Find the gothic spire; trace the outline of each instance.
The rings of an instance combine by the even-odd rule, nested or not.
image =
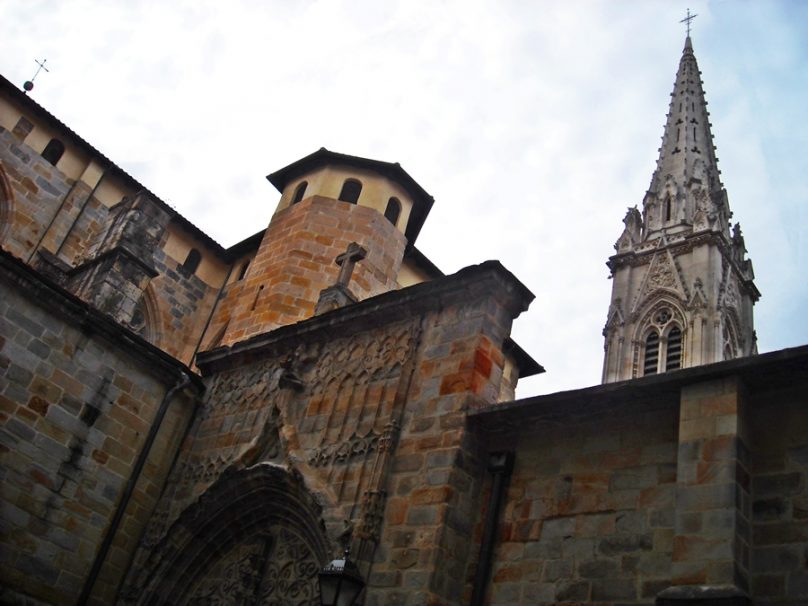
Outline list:
[[[644,206],[647,215],[656,215],[659,220],[649,222],[646,216],[647,235],[654,237],[660,230],[683,224],[692,224],[699,204],[694,198],[696,191],[704,192],[711,200],[714,212],[728,220],[729,212],[720,178],[703,85],[689,34],[686,38],[675,81],[656,168],[653,174]]]
[[[616,253],[608,261],[613,280],[612,296],[605,328],[604,382],[616,381],[749,355],[756,351],[752,304],[761,296],[754,284],[754,274],[739,224],[731,227],[727,195],[720,180],[702,82],[689,34],[679,63],[657,163],[641,209],[629,208],[623,220],[624,228],[615,245]],[[694,15],[687,14],[688,27]]]
[[[691,38],[687,36],[677,73],[657,164],[650,188],[653,191],[659,191],[660,181],[668,175],[672,176],[682,185],[687,185],[694,178],[702,180],[702,184],[711,192],[721,188],[715,152],[701,76],[693,50]]]

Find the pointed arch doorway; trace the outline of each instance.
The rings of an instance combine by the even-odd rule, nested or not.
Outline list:
[[[317,502],[300,481],[282,467],[271,464],[260,464],[245,470],[227,472],[192,505],[183,512],[149,558],[151,564],[144,572],[145,586],[135,603],[154,605],[220,606],[237,605],[308,606],[320,605],[317,573],[329,560],[329,550]]]

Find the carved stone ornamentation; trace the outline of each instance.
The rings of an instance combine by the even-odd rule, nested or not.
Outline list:
[[[657,263],[654,264],[649,274],[648,281],[649,288],[669,288],[674,286],[676,282],[674,274],[675,270],[663,254]]]
[[[615,249],[620,253],[633,250],[634,246],[640,242],[641,236],[642,218],[639,211],[636,206],[628,209],[627,213],[623,220],[625,227],[623,232],[615,244]]]
[[[330,444],[314,450],[310,455],[308,460],[309,464],[316,467],[330,465],[334,463],[342,463],[347,462],[354,457],[361,456],[376,450],[378,444],[382,434],[370,429],[365,435],[359,435],[355,432],[341,443],[335,444]]]
[[[299,476],[276,464],[262,463],[246,469],[228,468],[217,481],[172,523],[166,535],[132,571],[121,594],[122,604],[243,605],[309,606],[319,604],[317,573],[327,560],[330,549],[322,529],[321,506],[303,484]]]
[[[363,496],[360,518],[358,528],[355,530],[357,538],[369,540],[379,543],[386,497],[386,492],[382,490],[375,491],[366,491]]]
[[[736,278],[731,271],[728,271],[721,298],[721,303],[723,307],[738,311],[740,307],[741,296],[738,287]]]
[[[320,567],[311,550],[298,535],[283,528],[273,528],[270,532],[253,537],[235,546],[220,558],[200,576],[183,602],[189,606],[230,605],[314,606],[319,604],[319,592],[317,586],[317,574]]]

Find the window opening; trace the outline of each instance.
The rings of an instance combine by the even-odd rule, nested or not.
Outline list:
[[[674,326],[668,334],[667,341],[666,359],[665,370],[668,371],[677,369],[681,367],[682,349],[682,333],[678,326]]]
[[[190,274],[194,274],[198,267],[201,261],[201,254],[196,248],[192,248],[189,252],[182,266],[183,269]]]
[[[644,375],[650,375],[657,374],[659,354],[659,335],[656,331],[652,331],[646,339],[643,372]]]
[[[401,210],[401,204],[399,200],[395,197],[391,197],[388,202],[384,215],[386,219],[387,219],[395,226],[399,218]]]
[[[247,271],[250,264],[249,260],[243,264],[241,268],[238,276],[237,281],[241,281],[245,276]]]
[[[51,164],[55,166],[62,156],[65,150],[64,144],[60,140],[53,138],[48,143],[42,153],[42,157]]]
[[[344,182],[338,199],[341,201],[345,201],[353,204],[357,204],[362,188],[362,184],[357,180],[353,179],[349,179]]]
[[[295,204],[301,201],[305,194],[307,186],[307,181],[302,181],[297,187],[294,194],[291,204]]]

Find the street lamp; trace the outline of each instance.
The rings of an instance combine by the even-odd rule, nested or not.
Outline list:
[[[346,548],[342,559],[335,559],[322,569],[319,574],[320,596],[322,606],[352,606],[365,585],[357,567],[349,558],[349,549]]]

